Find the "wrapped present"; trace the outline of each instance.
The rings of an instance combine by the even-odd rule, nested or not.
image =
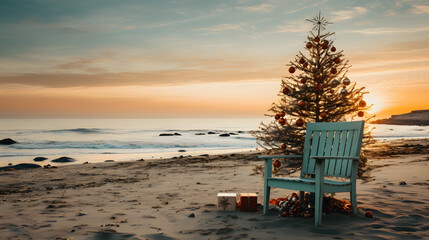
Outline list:
[[[239,200],[240,211],[251,212],[256,212],[257,210],[257,194],[255,193],[240,193]]]
[[[218,205],[217,207],[218,211],[235,211],[237,206],[237,194],[235,193],[218,193],[217,195],[218,201]]]

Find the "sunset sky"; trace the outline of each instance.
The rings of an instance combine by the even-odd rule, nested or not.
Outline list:
[[[343,1],[335,0],[313,1],[254,1],[250,0],[232,1],[204,1],[200,0],[150,1],[54,1],[50,0],[30,1],[1,0],[0,8],[0,118],[77,117],[263,117],[272,102],[276,100],[282,76],[288,75],[286,65],[299,51],[304,50],[306,36],[313,26],[304,19],[315,17],[319,10],[332,23],[327,30],[337,33],[332,37],[338,50],[342,50],[352,66],[347,77],[370,92],[365,99],[374,106],[372,111],[378,118],[419,109],[429,109],[429,1]]]

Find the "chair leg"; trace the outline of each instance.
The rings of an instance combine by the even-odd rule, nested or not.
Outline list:
[[[266,185],[264,187],[264,199],[263,214],[266,215],[267,215],[269,206],[270,190],[272,188]]]
[[[303,204],[304,200],[305,192],[304,191],[300,191],[299,194],[299,200],[300,204]]]
[[[315,193],[315,226],[319,226],[320,225],[322,221],[322,217],[323,201],[323,192],[317,191]]]
[[[350,192],[350,196],[352,208],[353,214],[355,216],[357,216],[358,212],[357,206],[356,189],[356,185],[353,184],[352,187],[352,191]]]

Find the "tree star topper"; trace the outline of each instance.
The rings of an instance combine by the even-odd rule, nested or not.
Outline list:
[[[319,15],[315,17],[312,19],[305,19],[308,21],[314,24],[314,26],[312,30],[316,30],[317,28],[318,34],[319,36],[320,34],[320,30],[326,30],[326,25],[329,24],[333,24],[329,22],[324,18],[326,17],[321,16],[321,12],[319,10]]]

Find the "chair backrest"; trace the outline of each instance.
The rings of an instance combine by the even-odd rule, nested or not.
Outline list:
[[[308,123],[307,125],[302,166],[301,172],[301,176],[308,174],[314,174],[315,166],[315,160],[310,158],[310,156],[346,156],[359,157],[362,143],[364,125],[364,121],[356,121],[352,122],[328,122]],[[358,164],[357,163],[353,164],[353,160],[333,159],[325,160],[325,175],[336,177],[351,178],[352,175],[356,176]]]

